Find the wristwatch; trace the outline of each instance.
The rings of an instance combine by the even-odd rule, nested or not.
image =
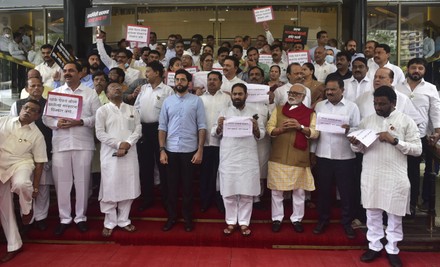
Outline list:
[[[38,193],[39,191],[39,189],[38,188],[34,188],[33,191],[34,193]]]
[[[160,147],[159,150],[159,152],[165,151],[165,147]]]
[[[303,131],[305,127],[304,125],[300,125],[300,131]]]
[[[399,139],[398,138],[394,138],[394,143],[393,141],[392,145],[395,146],[399,143]]]

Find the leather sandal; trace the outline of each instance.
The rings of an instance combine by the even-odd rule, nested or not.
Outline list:
[[[228,236],[232,234],[234,231],[235,233],[236,227],[236,225],[227,225],[227,229],[226,227],[223,231],[224,235]]]
[[[245,236],[246,237],[251,235],[251,231],[249,227],[246,225],[241,225],[240,228],[242,236]]]
[[[102,236],[108,238],[106,237],[110,237],[112,234],[113,229],[111,229],[104,227],[102,231]]]
[[[128,232],[135,232],[137,230],[135,226],[131,224],[128,225],[124,227],[122,227],[122,229]]]

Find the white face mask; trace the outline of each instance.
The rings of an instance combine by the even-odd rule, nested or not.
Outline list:
[[[326,62],[330,64],[334,63],[334,56],[330,55],[326,55],[325,60]]]
[[[9,38],[10,38],[10,34],[5,33],[4,36],[4,37]]]

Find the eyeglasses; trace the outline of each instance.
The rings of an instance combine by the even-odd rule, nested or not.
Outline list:
[[[300,93],[291,91],[287,91],[288,96],[291,96],[296,97],[304,95],[304,93]]]

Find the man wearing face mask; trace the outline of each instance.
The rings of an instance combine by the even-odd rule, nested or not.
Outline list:
[[[279,232],[281,228],[281,223],[284,217],[283,192],[292,190],[292,200],[293,212],[290,217],[293,227],[296,232],[303,232],[303,228],[301,222],[304,215],[305,190],[312,191],[315,189],[314,182],[310,167],[309,150],[309,139],[315,139],[320,135],[315,129],[316,116],[312,109],[307,108],[302,102],[305,98],[307,88],[301,84],[295,82],[287,92],[288,98],[287,102],[279,106],[273,111],[266,128],[272,139],[272,149],[269,160],[268,188],[272,189],[272,232]]]
[[[335,58],[334,53],[332,49],[326,49],[325,53],[326,51],[325,61],[330,64],[334,64],[335,60]]]
[[[130,67],[129,61],[130,57],[128,56],[129,50],[123,49],[118,50],[116,57],[116,61],[114,60],[106,53],[102,37],[99,35],[97,38],[97,45],[98,51],[102,61],[107,68],[111,69],[117,67],[121,68],[125,73],[125,79],[124,83],[128,86],[137,79],[141,78],[141,74],[139,70]]]
[[[2,36],[0,38],[0,51],[4,52],[8,52],[9,54],[9,43],[12,41],[11,36],[11,29],[8,27],[4,27],[6,28],[3,28]]]
[[[331,73],[335,72],[337,69],[335,65],[334,64],[330,64],[326,61],[325,56],[325,52],[326,50],[324,46],[320,46],[315,49],[314,53],[315,59],[314,65],[315,69],[315,73],[314,73],[316,77],[319,82],[324,83],[327,76]]]

